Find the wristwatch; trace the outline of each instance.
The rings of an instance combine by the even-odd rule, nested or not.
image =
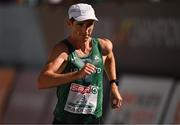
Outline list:
[[[109,84],[110,82],[110,86],[113,82],[114,83],[118,86],[119,86],[119,80],[115,79],[114,80],[110,80]]]

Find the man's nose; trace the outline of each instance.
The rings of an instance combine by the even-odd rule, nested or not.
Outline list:
[[[83,32],[86,32],[87,33],[89,28],[85,23],[82,28]]]

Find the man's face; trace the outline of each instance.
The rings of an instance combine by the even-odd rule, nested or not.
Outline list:
[[[83,21],[73,21],[71,27],[72,33],[74,36],[75,37],[82,40],[86,40],[90,38],[92,34],[94,27],[94,20],[87,20]]]

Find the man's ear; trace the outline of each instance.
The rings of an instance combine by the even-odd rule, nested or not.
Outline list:
[[[73,21],[72,23],[72,21],[68,19],[66,22],[67,26],[70,26],[68,27],[72,26]]]

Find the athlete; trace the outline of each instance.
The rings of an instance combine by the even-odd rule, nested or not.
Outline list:
[[[111,103],[113,108],[120,108],[122,102],[122,98],[118,89],[117,83],[118,83],[116,75],[115,59],[113,53],[113,46],[110,40],[103,38],[98,38],[92,37],[92,33],[94,28],[95,21],[99,21],[95,15],[94,10],[91,5],[83,3],[79,3],[77,4],[71,5],[68,11],[69,17],[67,24],[71,32],[69,36],[58,43],[54,47],[50,55],[46,64],[43,68],[39,76],[39,82],[38,84],[40,89],[55,87],[57,87],[57,95],[58,101],[55,108],[54,113],[54,124],[73,124],[99,124],[102,116],[103,96],[103,72],[105,68],[105,70],[110,81],[110,85]]]

